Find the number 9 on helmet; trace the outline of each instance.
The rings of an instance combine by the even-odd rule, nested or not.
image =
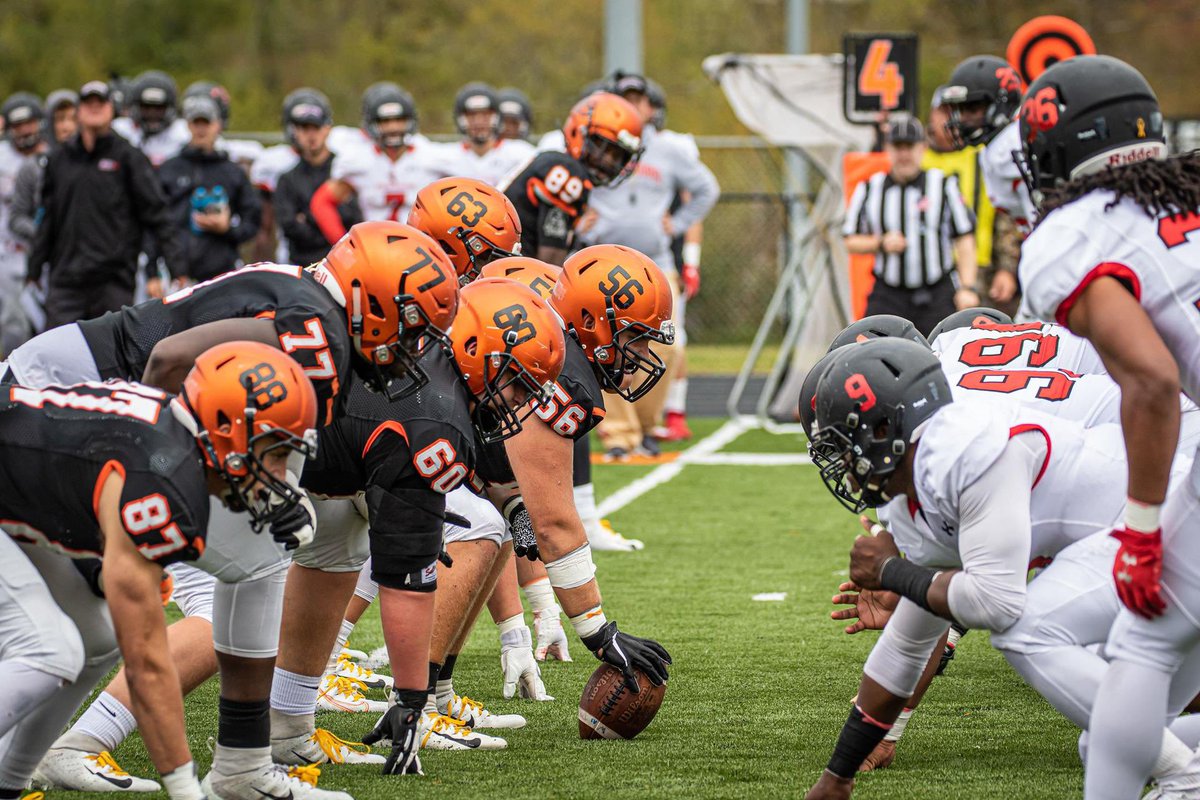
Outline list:
[[[534,403],[544,403],[551,398],[565,358],[565,339],[559,320],[547,302],[530,289],[512,281],[499,278],[482,278],[462,289],[460,311],[450,332],[454,358],[460,375],[475,400],[472,419],[481,440],[486,443],[502,441],[520,431],[524,419],[533,411]]]
[[[287,456],[295,452],[308,459],[316,452],[317,398],[310,379],[290,356],[267,344],[243,341],[218,344],[201,354],[185,379],[174,409],[198,440],[207,468],[216,471],[229,487],[227,502],[234,511],[248,511],[253,526],[257,531],[300,501],[300,491],[288,484],[282,475]],[[272,470],[268,461],[280,465]]]

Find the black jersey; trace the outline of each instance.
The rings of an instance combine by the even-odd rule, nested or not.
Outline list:
[[[586,169],[579,161],[562,152],[546,151],[537,154],[527,165],[503,190],[516,209],[522,226],[521,248],[523,254],[537,258],[539,244],[569,250],[573,228],[586,206],[589,193],[593,187]]]
[[[345,313],[325,288],[299,265],[257,264],[227,273],[168,295],[79,323],[101,377],[140,381],[155,344],[171,335],[219,320],[243,318],[273,319],[281,349],[295,359],[312,381],[318,398],[318,426],[326,424],[334,417],[340,390],[351,372],[352,348]]]
[[[96,511],[103,482],[113,470],[125,478],[119,506],[122,524],[144,557],[163,565],[198,558],[203,551],[209,515],[209,501],[201,453],[191,433],[173,417],[168,394],[149,387],[115,381],[36,390],[10,384],[0,395],[0,519],[14,539],[39,543],[73,557],[88,558],[102,555],[102,538]]]
[[[445,495],[473,474],[475,461],[474,431],[469,413],[467,392],[447,355],[438,347],[423,356],[419,363],[430,376],[429,383],[410,396],[390,402],[382,395],[369,391],[359,379],[352,381],[343,415],[319,432],[317,455],[306,463],[301,484],[312,493],[329,497],[352,496],[373,486],[429,490]]]

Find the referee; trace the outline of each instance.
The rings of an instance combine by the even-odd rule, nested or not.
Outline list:
[[[887,129],[885,149],[890,161],[890,171],[875,174],[858,185],[850,202],[843,230],[845,245],[850,253],[876,255],[874,271],[875,283],[867,301],[866,315],[894,314],[908,319],[926,336],[939,321],[956,310],[977,306],[981,302],[975,291],[977,267],[974,235],[975,217],[962,198],[956,177],[935,168],[923,170],[919,167],[925,150],[923,128],[918,120],[906,117],[893,121]]]

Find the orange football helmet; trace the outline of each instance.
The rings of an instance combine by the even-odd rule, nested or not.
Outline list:
[[[502,278],[515,281],[530,288],[543,299],[548,299],[561,272],[561,268],[530,257],[514,256],[493,261],[481,270],[480,278]]]
[[[450,332],[453,353],[461,377],[477,402],[471,416],[481,440],[486,443],[498,442],[519,432],[523,421],[533,410],[531,400],[544,404],[550,399],[565,358],[565,340],[561,325],[550,306],[531,289],[509,280],[482,277],[462,289],[460,312]]]
[[[454,267],[441,247],[431,238],[415,228],[395,221],[368,221],[353,226],[313,270],[317,279],[328,286],[331,280],[340,291],[356,353],[355,367],[370,389],[384,393],[391,401],[411,393],[427,383],[429,378],[417,362],[430,341],[446,342],[445,336],[458,310],[458,290]]]
[[[196,422],[194,434],[202,450],[206,466],[218,472],[228,485],[230,506],[234,511],[247,511],[256,530],[270,522],[301,499],[299,491],[269,472],[262,461],[265,453],[283,448],[310,458],[316,451],[317,398],[312,383],[298,363],[278,349],[260,342],[241,341],[218,344],[201,354],[186,377],[178,400]],[[266,446],[255,452],[261,442]]]
[[[492,260],[520,253],[521,224],[516,209],[503,193],[482,181],[467,178],[449,177],[429,184],[419,191],[407,223],[425,233],[438,242],[450,258],[463,285],[478,277],[480,268]]]
[[[640,115],[633,105],[620,96],[607,92],[597,92],[582,99],[572,108],[562,129],[567,153],[582,163],[587,168],[594,186],[614,185],[631,172],[642,151],[641,136],[643,124]]]
[[[674,344],[675,332],[672,320],[673,294],[666,276],[651,259],[634,249],[618,245],[606,244],[584,248],[567,259],[549,300],[593,364],[606,389],[632,401],[644,396],[666,372],[664,362],[650,347],[651,343],[670,345]]]

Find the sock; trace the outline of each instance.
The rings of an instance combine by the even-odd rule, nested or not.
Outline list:
[[[312,716],[315,712],[321,680],[321,676],[308,676],[287,671],[276,667],[274,671],[270,701],[271,709],[289,715],[307,715]]]
[[[268,699],[253,701],[236,701],[220,697],[219,704],[218,744],[228,748],[249,749],[269,748],[270,738],[270,703]]]
[[[271,758],[271,750],[269,746],[253,747],[246,748],[216,743],[213,753],[212,771],[220,775],[231,776],[270,769],[272,763]]]
[[[449,654],[440,670],[438,678],[435,683],[435,697],[439,710],[447,708],[454,695],[452,675],[457,658],[457,654]]]
[[[685,376],[677,379],[672,382],[668,390],[664,410],[668,414],[672,413],[685,414],[688,384],[688,380]]]
[[[553,608],[557,610],[556,598],[548,577],[539,579],[521,587],[529,604],[531,610],[535,615]]]
[[[1132,798],[1140,795],[1152,769],[1163,766],[1158,757],[1162,751],[1163,727],[1171,678],[1168,673],[1141,665],[1118,660],[1113,662],[1100,685],[1089,727],[1088,759],[1085,778],[1085,796],[1092,798]]]
[[[54,746],[83,750],[88,752],[113,751],[136,729],[137,725],[133,713],[118,700],[107,692],[102,692],[80,717],[76,723],[56,742]]]
[[[573,487],[573,495],[577,511],[586,531],[599,524],[599,515],[595,500],[594,484],[590,482]]]
[[[271,741],[284,740],[312,734],[316,730],[314,712],[295,714],[283,712],[273,707],[270,712]]]
[[[430,662],[429,667],[428,693],[423,713],[438,714],[436,698],[437,682],[442,668],[441,664]]]
[[[338,637],[332,650],[325,670],[326,674],[332,673],[336,668],[338,659],[343,648],[347,643],[351,634],[355,627],[355,623],[344,619],[342,622]]]

